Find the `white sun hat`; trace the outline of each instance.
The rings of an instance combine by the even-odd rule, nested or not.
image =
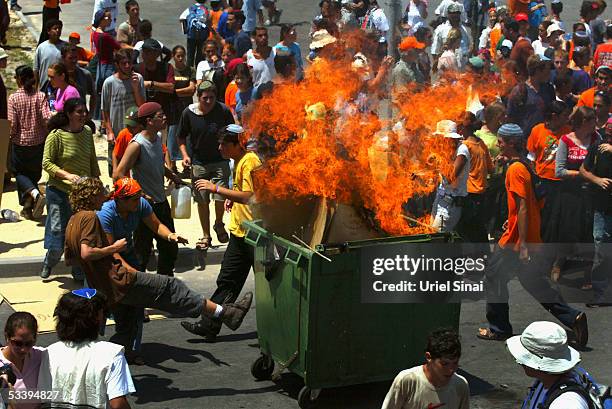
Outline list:
[[[566,331],[559,325],[555,323],[546,321],[537,321],[532,323],[525,329],[521,335],[509,338],[506,342],[508,350],[514,357],[517,363],[544,372],[552,374],[560,374],[568,371],[575,367],[581,360],[580,353],[576,350],[568,345]]]
[[[454,121],[448,120],[442,120],[436,123],[436,130],[433,135],[438,135],[442,136],[446,138],[459,139],[464,138],[459,134],[457,132],[457,125]]]

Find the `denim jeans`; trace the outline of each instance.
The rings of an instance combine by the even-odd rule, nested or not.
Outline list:
[[[47,216],[45,224],[44,243],[44,248],[48,250],[59,251],[60,257],[64,247],[65,235],[65,230],[72,213],[67,193],[47,184],[46,191],[46,198]]]
[[[612,300],[603,300],[604,293],[609,284],[612,267],[612,214],[607,214],[601,211],[594,211],[593,233],[595,253],[592,270],[592,282],[595,300],[597,302],[612,302]]]
[[[97,120],[101,119],[101,97],[102,87],[105,80],[109,77],[115,73],[115,68],[114,64],[101,64],[99,63],[97,68],[95,81],[97,94],[96,97],[97,98],[95,110],[92,114],[93,119]]]
[[[545,276],[546,272],[550,271],[553,256],[543,251],[539,253],[531,253],[531,261],[524,265],[519,259],[519,253],[514,251],[497,247],[492,255],[487,268],[485,282],[487,298],[486,311],[486,316],[489,323],[489,328],[495,333],[511,335],[513,331],[509,316],[509,301],[508,283],[513,276],[517,275],[521,284],[543,307],[557,318],[561,323],[571,328],[580,312],[567,304],[557,290],[553,288]]]
[[[178,124],[173,125],[169,125],[168,130],[167,147],[169,151],[170,155],[171,161],[178,161],[182,160],[182,155],[180,151],[178,142],[177,138],[178,128]],[[190,143],[190,138],[188,135],[186,142],[186,148],[190,158],[192,155]]]
[[[46,199],[47,217],[45,222],[44,247],[47,251],[43,264],[43,269],[52,270],[60,260],[63,252],[65,239],[65,233],[67,225],[72,213],[67,193],[47,184],[46,191]],[[73,267],[72,270],[74,279],[82,279],[83,273],[79,267]]]
[[[195,318],[200,317],[203,311],[204,297],[200,294],[193,291],[180,280],[167,276],[142,272],[137,272],[134,282],[118,305],[113,308],[112,312],[117,324],[115,328],[115,333],[109,341],[122,345],[128,350],[132,349],[133,343],[137,336],[138,328],[134,323],[138,321],[139,315],[144,307],[154,308],[177,316]]]

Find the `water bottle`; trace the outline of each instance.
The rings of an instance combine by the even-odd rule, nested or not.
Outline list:
[[[21,219],[18,213],[12,210],[8,209],[4,209],[0,211],[0,214],[1,218],[7,221],[12,222],[17,222]]]
[[[171,214],[174,219],[189,219],[191,215],[191,189],[187,186],[178,186],[173,189],[171,195]]]
[[[48,102],[50,109],[52,112],[56,112],[55,106],[56,94],[55,89],[49,85],[47,87],[47,96]]]

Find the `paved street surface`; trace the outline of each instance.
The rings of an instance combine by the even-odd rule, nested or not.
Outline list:
[[[236,333],[224,329],[217,343],[210,344],[184,331],[180,325],[181,318],[174,318],[146,323],[144,329],[143,352],[148,365],[130,367],[137,391],[129,400],[133,408],[162,409],[167,408],[180,409],[297,408],[296,397],[302,385],[300,378],[287,372],[277,384],[270,381],[256,382],[250,374],[250,365],[259,355],[255,318],[257,310],[255,304],[241,327]],[[472,394],[471,408],[486,408],[507,409],[519,407],[519,402],[532,381],[524,376],[522,371],[507,352],[503,343],[478,340],[475,336],[478,326],[484,323],[484,303],[463,304],[460,329],[463,343],[462,371],[469,381]],[[590,339],[588,349],[582,352],[583,365],[604,383],[610,384],[612,380],[612,368],[609,364],[612,345],[609,335],[612,319],[609,308],[587,310],[590,327]],[[380,407],[390,383],[381,383],[325,390],[320,394],[321,408],[348,408],[363,409]],[[554,320],[516,283],[512,282],[511,317],[516,333],[520,333],[530,322],[537,320]],[[214,282],[219,269],[219,265],[209,265],[205,271],[179,271],[178,276],[194,289],[209,296],[214,289]],[[38,345],[46,346],[56,341],[55,333],[39,336]],[[0,323],[4,323],[11,310],[4,302],[0,307]],[[252,276],[247,282],[245,290],[253,290]],[[107,326],[107,339],[115,329]],[[405,325],[410,325],[408,316]],[[395,322],[388,325],[403,325]],[[420,351],[425,346],[417,345]],[[406,363],[407,368],[415,363]]]
[[[255,382],[250,373],[250,365],[259,355],[255,320],[256,310],[255,304],[241,328],[233,333],[225,329],[216,344],[209,344],[183,330],[177,317],[145,324],[142,350],[148,365],[131,367],[137,393],[129,399],[132,407],[152,409],[173,408],[183,409],[196,408],[232,409],[243,408],[297,408],[296,397],[302,385],[300,378],[287,372],[279,382]],[[517,408],[531,381],[506,351],[503,343],[477,340],[474,334],[484,322],[484,303],[463,304],[460,329],[463,340],[463,355],[460,368],[469,381],[472,394],[471,408]],[[604,383],[612,384],[612,368],[609,364],[612,345],[609,335],[612,320],[611,309],[587,310],[590,327],[590,345],[583,353],[583,365]],[[154,36],[170,47],[185,41],[178,24],[178,14],[190,4],[190,0],[141,0],[141,16],[154,22]],[[320,408],[379,408],[390,382],[323,390],[320,399]],[[516,282],[512,282],[511,316],[515,332],[520,333],[531,321],[552,319]],[[317,13],[317,0],[279,0],[278,4],[284,11],[281,22],[292,22],[298,24],[298,38],[305,52],[308,44],[307,35],[312,17]],[[80,32],[85,44],[88,37],[86,29],[90,22],[93,0],[73,0],[72,4],[63,5],[64,37],[71,31]],[[219,265],[211,264],[203,271],[190,270],[178,272],[177,276],[184,280],[194,289],[208,296],[214,291]],[[24,14],[37,31],[41,23],[41,2],[37,0],[20,0]],[[568,24],[575,21],[579,0],[566,1],[565,17]],[[39,336],[38,345],[46,346],[56,341],[55,333]],[[4,323],[11,310],[4,302],[0,307],[0,323]],[[270,43],[275,43],[278,38],[278,26],[271,29]],[[123,0],[119,0],[121,13],[119,20],[124,21]],[[253,290],[252,276],[247,282],[245,290]],[[389,325],[410,325],[408,316],[405,323],[389,323]],[[21,280],[2,278],[0,283]],[[107,327],[107,336],[113,333],[114,327]],[[430,9],[432,14],[437,1],[433,1]],[[424,345],[416,345],[417,350],[422,350]],[[410,361],[406,367],[416,364]]]

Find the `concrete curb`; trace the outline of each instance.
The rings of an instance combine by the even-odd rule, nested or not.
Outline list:
[[[204,257],[200,252],[193,249],[187,248],[179,249],[179,253],[175,266],[176,273],[180,273],[189,270],[196,269],[203,270],[202,266],[220,264],[226,249],[225,245],[209,249]],[[40,272],[44,256],[38,257],[25,257],[0,259],[0,277],[4,278],[25,277],[38,277]],[[70,268],[66,266],[62,259],[58,265],[53,271],[52,275],[70,274]],[[155,271],[156,259],[157,258],[153,257],[148,266],[148,270]]]
[[[33,27],[29,19],[24,15],[22,11],[13,11],[19,18],[34,38],[34,41],[38,41],[38,40],[40,36],[40,31]]]

